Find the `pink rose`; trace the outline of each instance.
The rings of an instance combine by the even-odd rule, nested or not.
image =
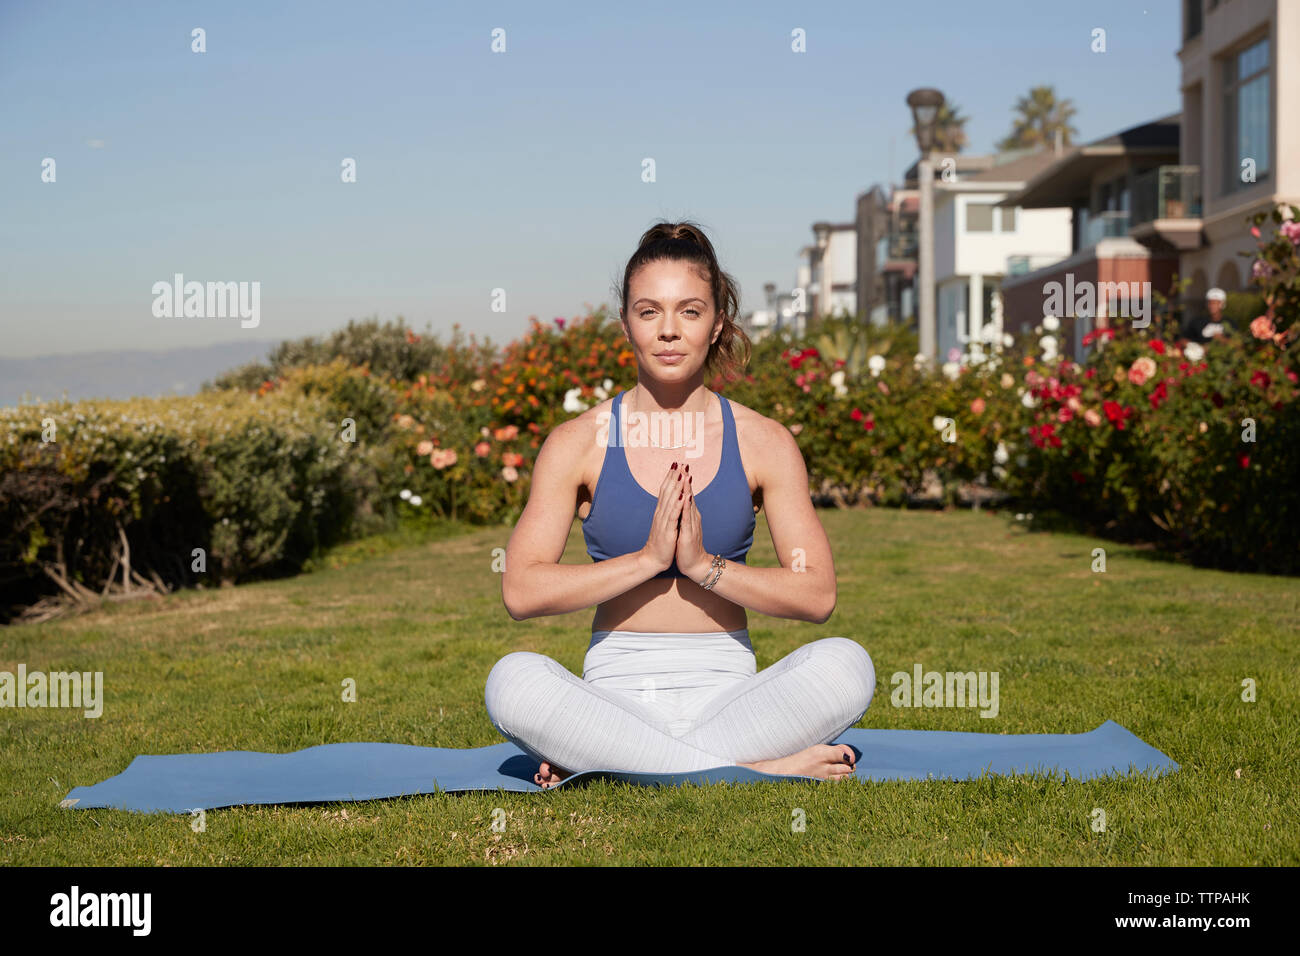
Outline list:
[[[1084,418],[1087,424],[1092,427],[1096,427],[1100,424],[1101,420],[1100,414],[1095,409],[1087,409],[1084,413]]]
[[[1272,322],[1267,315],[1261,315],[1250,322],[1250,329],[1253,335],[1259,339],[1270,339],[1276,334],[1276,330]]]
[[[501,471],[502,478],[507,482],[513,483],[518,477],[518,472],[514,467],[506,466]]]
[[[502,460],[504,465],[512,467],[517,467],[523,464],[523,455],[511,452],[505,452],[502,456]]]
[[[1288,220],[1281,225],[1280,230],[1286,238],[1294,244],[1300,245],[1300,222]]]
[[[1156,373],[1156,363],[1148,356],[1143,356],[1134,361],[1128,372],[1128,379],[1134,384],[1140,386],[1144,384],[1146,380]]]
[[[984,400],[982,397],[978,397],[971,402],[971,412],[976,415],[981,415],[985,409],[986,405]]]
[[[446,449],[437,449],[431,453],[430,459],[432,466],[436,469],[440,470],[455,464],[458,459],[458,455],[454,450]]]
[[[417,455],[424,456],[431,454],[434,447],[432,441],[425,440],[417,444]]]
[[[490,446],[488,442],[483,441],[476,444],[474,448],[475,454],[479,457],[486,457],[490,452]]]
[[[1253,263],[1252,270],[1252,275],[1256,278],[1267,278],[1272,272],[1272,267],[1264,260],[1258,259]]]
[[[1074,413],[1068,406],[1061,406],[1058,411],[1058,421],[1062,423],[1066,423],[1072,420]]]

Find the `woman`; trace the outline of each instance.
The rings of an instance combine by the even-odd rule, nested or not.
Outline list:
[[[514,620],[597,607],[581,681],[549,656],[514,652],[498,661],[487,678],[484,701],[495,728],[541,764],[535,782],[549,788],[569,774],[591,769],[677,773],[737,764],[767,773],[842,779],[855,770],[852,747],[827,744],[863,717],[875,689],[875,672],[867,651],[851,640],[832,636],[805,645],[758,674],[745,611],[824,624],[836,604],[836,581],[828,540],[812,507],[804,461],[787,428],[704,387],[706,371],[735,375],[749,359],[749,343],[735,321],[739,300],[734,280],[721,270],[709,239],[693,224],[659,223],[646,232],[624,271],[619,316],[638,365],[638,385],[554,428],[537,455],[528,503],[507,545],[502,600]],[[765,508],[780,568],[750,568],[744,564],[759,507]],[[560,565],[576,507],[593,561],[591,565]],[[677,442],[644,427],[647,418],[683,422]]]

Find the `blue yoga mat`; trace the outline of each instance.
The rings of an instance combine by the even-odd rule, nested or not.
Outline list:
[[[474,749],[435,748],[389,743],[355,742],[322,745],[282,754],[243,751],[137,756],[124,772],[92,786],[73,788],[60,805],[77,809],[100,808],[179,813],[241,805],[353,801],[431,793],[488,790],[531,792],[543,789],[532,781],[538,764],[510,742]],[[935,779],[972,779],[986,772],[996,775],[1056,771],[1079,780],[1100,776],[1177,771],[1179,765],[1114,721],[1108,721],[1089,733],[1016,735],[912,730],[849,729],[833,742],[851,745],[858,753],[856,778],[862,780]],[[599,777],[648,786],[817,779],[766,774],[734,766],[687,773],[636,773],[598,769],[571,775],[551,791]]]

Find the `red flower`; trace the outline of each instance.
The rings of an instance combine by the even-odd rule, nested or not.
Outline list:
[[[1161,402],[1167,399],[1168,395],[1165,381],[1161,381],[1148,397],[1153,410],[1158,408]]]
[[[1089,379],[1093,378],[1096,370],[1092,368],[1088,368],[1085,372],[1085,378]]]
[[[1115,426],[1119,430],[1125,429],[1125,422],[1133,413],[1132,407],[1128,406],[1121,406],[1116,402],[1108,400],[1103,403],[1104,411],[1107,417]]]
[[[863,427],[866,431],[870,431],[874,430],[875,424],[874,419],[868,419],[863,422]]]
[[[1150,345],[1153,350],[1159,354],[1165,354],[1166,349],[1165,344],[1162,340],[1154,339],[1156,340],[1151,340]]]
[[[1297,383],[1298,379],[1300,379],[1295,371],[1291,370],[1287,370],[1285,374],[1288,379],[1293,383]]]
[[[1240,467],[1244,469],[1249,467],[1250,463],[1250,455],[1242,453],[1238,456]]]
[[[565,325],[565,319],[561,318],[554,318],[554,322],[560,330],[563,330]]]
[[[815,357],[819,357],[820,355],[819,351],[815,348],[806,348],[801,353],[801,358]]]
[[[1072,469],[1071,474],[1072,479],[1077,483],[1082,484],[1086,482],[1085,476],[1080,472]]]
[[[1216,391],[1211,396],[1211,400],[1216,407],[1217,408],[1223,408],[1225,401],[1222,395]]]
[[[852,420],[857,421],[861,421],[864,416],[862,411],[858,408],[854,408],[851,412],[850,416]]]
[[[1267,373],[1262,370],[1257,370],[1252,376],[1250,381],[1252,385],[1258,385],[1261,387],[1266,388],[1271,384],[1271,380]]]

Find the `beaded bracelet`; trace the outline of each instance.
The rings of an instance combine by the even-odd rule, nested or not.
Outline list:
[[[711,589],[712,583],[716,583],[716,577],[711,584],[708,579],[718,567],[722,561],[721,554],[714,554],[710,567],[706,573],[704,579],[698,582],[698,585],[706,589]]]
[[[720,554],[714,556],[713,566],[717,568],[713,576],[712,580],[702,586],[706,590],[712,590],[717,581],[725,569],[726,563]]]

